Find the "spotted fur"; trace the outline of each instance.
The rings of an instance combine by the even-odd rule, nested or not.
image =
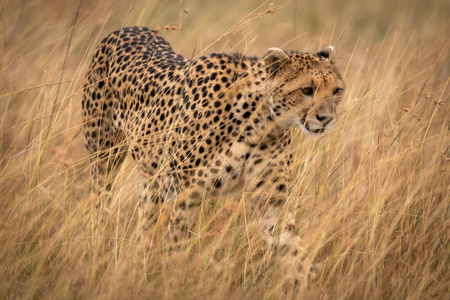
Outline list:
[[[85,144],[91,155],[91,172],[95,189],[100,192],[109,189],[115,173],[127,154],[131,153],[142,173],[146,174],[142,179],[141,203],[152,202],[174,203],[168,226],[173,240],[177,242],[192,224],[197,209],[203,198],[226,193],[243,187],[252,194],[251,204],[262,215],[260,233],[269,246],[282,246],[285,250],[281,258],[292,277],[299,279],[310,271],[310,263],[294,228],[295,223],[283,210],[289,186],[288,169],[292,162],[291,129],[297,127],[312,135],[319,135],[334,125],[336,118],[336,106],[342,98],[344,83],[332,61],[334,47],[328,47],[316,54],[292,52],[287,53],[277,48],[269,49],[263,59],[233,54],[212,54],[189,60],[174,52],[166,41],[156,32],[146,28],[130,27],[112,33],[101,42],[95,54],[86,79],[82,104]]]

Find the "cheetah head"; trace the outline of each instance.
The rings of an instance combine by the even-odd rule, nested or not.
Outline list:
[[[269,107],[272,117],[278,126],[286,129],[294,127],[300,128],[310,135],[317,136],[332,128],[336,122],[336,107],[342,98],[345,85],[341,76],[332,61],[335,51],[335,47],[329,46],[316,54],[298,53],[288,54],[279,48],[270,48],[264,57],[264,61],[268,75],[267,84],[269,95]]]

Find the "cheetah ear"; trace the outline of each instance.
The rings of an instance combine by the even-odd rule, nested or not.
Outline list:
[[[328,60],[331,61],[332,61],[335,55],[336,51],[335,47],[333,46],[327,46],[321,51],[316,54],[316,56],[323,57]]]
[[[278,48],[269,48],[266,53],[264,59],[265,64],[268,72],[270,74],[274,74],[284,65],[290,61],[290,58],[288,54],[287,54],[282,50]]]

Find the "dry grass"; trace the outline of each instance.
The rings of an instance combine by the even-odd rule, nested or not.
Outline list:
[[[119,175],[104,224],[94,231],[96,197],[90,194],[87,156],[81,136],[81,85],[94,48],[106,34],[124,25],[142,25],[160,29],[176,50],[188,57],[204,51],[238,51],[260,56],[271,46],[315,52],[328,43],[338,45],[337,63],[348,83],[347,96],[342,106],[337,127],[325,137],[315,140],[296,133],[296,153],[290,202],[295,213],[306,245],[318,264],[318,277],[307,290],[289,291],[287,295],[308,298],[404,299],[427,298],[448,299],[450,295],[450,145],[449,64],[450,6],[449,1],[292,1],[280,6],[256,1],[148,1],[85,1],[80,5],[75,1],[35,0],[31,1],[0,1],[0,298],[154,298],[161,296],[172,298],[241,298],[272,299],[282,295],[280,270],[263,252],[263,246],[249,217],[244,197],[237,201],[222,200],[206,205],[192,237],[185,241],[186,250],[168,269],[164,267],[163,231],[156,228],[152,231],[153,245],[147,252],[145,243],[137,240],[136,171],[132,161],[128,160]]]

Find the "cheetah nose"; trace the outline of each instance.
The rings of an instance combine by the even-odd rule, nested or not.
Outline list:
[[[329,123],[333,121],[334,117],[333,116],[325,115],[316,115],[317,120],[323,124],[323,126],[325,126],[329,124]]]
[[[321,122],[328,117],[325,116],[322,116],[316,115],[316,118]]]

